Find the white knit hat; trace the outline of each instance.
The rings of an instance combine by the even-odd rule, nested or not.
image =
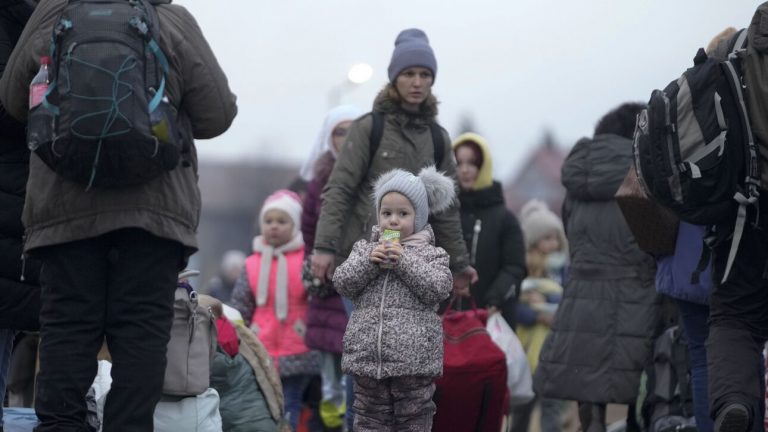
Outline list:
[[[394,169],[382,175],[375,181],[373,191],[374,204],[378,215],[382,198],[389,192],[398,192],[407,197],[415,209],[414,232],[421,231],[427,224],[429,214],[436,214],[446,210],[456,201],[455,181],[436,170],[435,166],[430,166],[422,169],[417,176],[407,171],[400,169]]]
[[[525,242],[526,250],[530,250],[539,240],[554,232],[560,242],[560,251],[566,250],[567,243],[561,218],[550,210],[545,202],[536,199],[532,199],[524,204],[520,211],[520,223],[523,233]]]
[[[300,197],[295,192],[285,189],[281,189],[270,195],[265,201],[260,212],[259,221],[263,222],[265,213],[270,210],[275,209],[281,210],[287,213],[293,222],[292,236],[294,236],[300,231],[302,206]]]

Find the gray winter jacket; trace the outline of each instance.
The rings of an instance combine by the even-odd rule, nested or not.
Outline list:
[[[334,286],[341,295],[351,299],[355,307],[348,324],[344,338],[344,349],[342,359],[343,373],[380,379],[405,376],[441,376],[443,366],[443,337],[441,320],[436,312],[438,304],[449,296],[452,289],[452,276],[450,271],[448,254],[441,248],[434,246],[434,234],[429,224],[423,233],[428,234],[429,244],[415,245],[403,244],[404,251],[400,261],[394,269],[386,270],[370,262],[369,257],[379,238],[379,230],[375,228],[370,241],[362,240],[356,242],[348,259],[336,269],[333,279]]]
[[[639,249],[613,197],[628,171],[632,158],[632,140],[614,135],[599,135],[592,139],[584,139],[578,142],[567,158],[562,169],[562,181],[567,190],[563,213],[571,255],[571,266],[563,297],[555,317],[553,327],[544,344],[534,379],[536,394],[543,397],[598,403],[632,403],[636,400],[642,368],[649,362],[652,351],[652,339],[660,323],[658,298],[654,286],[655,264],[653,258]]]

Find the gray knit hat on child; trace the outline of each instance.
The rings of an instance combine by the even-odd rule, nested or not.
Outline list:
[[[398,75],[405,69],[418,66],[426,68],[432,71],[433,77],[433,83],[437,70],[437,63],[432,48],[430,47],[427,35],[420,29],[413,28],[401,31],[397,37],[395,42],[395,46],[388,70],[388,75],[390,82],[394,83]]]
[[[373,197],[376,209],[376,214],[378,215],[382,198],[389,192],[398,192],[407,197],[415,209],[414,232],[419,232],[427,225],[429,214],[437,214],[447,209],[455,202],[456,196],[454,183],[452,179],[437,171],[434,165],[421,169],[418,176],[401,169],[395,169],[388,172],[379,177],[374,184]]]

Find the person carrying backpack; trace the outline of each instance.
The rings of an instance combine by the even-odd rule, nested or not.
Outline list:
[[[110,102],[109,122],[99,106],[90,107],[91,120],[79,124],[90,129],[101,124],[100,145],[119,137],[107,133],[106,126],[134,125],[118,132],[148,136],[148,117],[163,105],[163,130],[153,130],[153,154],[173,155],[163,141],[180,141],[186,149],[181,158],[163,160],[163,169],[149,178],[120,185],[98,184],[101,179],[119,179],[128,172],[139,172],[154,160],[126,156],[145,142],[132,141],[113,147],[102,145],[103,152],[124,151],[126,155],[110,153],[114,158],[93,157],[92,147],[77,147],[88,138],[79,135],[73,116],[88,116],[88,112],[67,112],[71,104],[59,106],[57,128],[70,121],[71,130],[57,130],[57,172],[43,160],[52,143],[43,141],[31,158],[23,220],[26,235],[24,251],[42,260],[40,370],[37,383],[35,408],[40,421],[37,432],[84,430],[86,410],[85,395],[96,374],[96,356],[105,337],[114,363],[112,371],[113,384],[104,411],[104,431],[152,431],[154,408],[162,393],[177,274],[197,247],[196,230],[200,213],[200,194],[197,183],[197,161],[192,138],[211,138],[226,132],[238,110],[225,75],[193,17],[182,6],[172,5],[170,0],[154,0],[150,6],[141,1],[131,3],[51,0],[39,3],[24,30],[0,82],[0,100],[15,120],[26,121],[29,108],[29,85],[40,66],[38,59],[51,53],[52,35],[56,32],[51,70],[53,77],[68,76],[68,68],[88,62],[89,72],[72,73],[67,87],[50,82],[47,95],[34,113],[54,112],[54,105],[68,98],[87,111],[88,94],[78,89],[101,85],[111,88],[116,79],[122,92],[128,84],[133,90]],[[94,70],[105,70],[99,59],[123,50],[114,42],[118,39],[144,48],[145,56],[126,56],[114,71],[100,75]],[[79,44],[59,45],[74,35],[92,39],[94,27],[118,28],[117,19],[129,32],[98,32],[105,45]],[[70,176],[66,164],[76,164],[80,157],[86,158],[88,173],[94,173],[91,184]],[[157,79],[149,89],[126,79],[126,70],[133,70],[132,79]],[[28,129],[50,137],[51,121]],[[121,106],[121,101],[144,97],[146,105]],[[103,170],[112,163],[125,165],[123,169]],[[158,70],[150,77],[138,72]],[[179,118],[167,115],[175,110]]]
[[[373,115],[364,116],[354,122],[328,182],[323,189],[323,203],[315,237],[315,252],[312,259],[312,273],[324,282],[332,273],[333,268],[348,256],[355,241],[366,237],[377,220],[369,201],[372,180],[394,168],[405,169],[413,173],[426,166],[434,164],[452,178],[455,178],[455,163],[450,156],[451,144],[447,132],[436,124],[437,107],[438,101],[432,93],[432,87],[437,71],[436,59],[425,33],[418,29],[406,29],[398,35],[388,71],[390,81],[378,95],[373,104]],[[437,244],[445,247],[451,257],[451,267],[464,291],[468,295],[469,283],[477,279],[476,271],[470,266],[463,239],[458,211],[458,204],[453,204],[449,210],[433,218]],[[382,122],[379,138],[373,138],[377,116]]]
[[[759,198],[756,206],[749,206],[743,233],[727,278],[723,281],[729,259],[730,241],[717,242],[712,249],[713,274],[715,285],[710,298],[709,333],[706,346],[708,367],[710,414],[714,420],[714,431],[719,432],[745,432],[749,430],[762,430],[764,410],[764,383],[761,357],[764,344],[768,338],[768,223],[768,126],[768,79],[766,73],[768,69],[768,30],[764,24],[768,19],[768,1],[758,7],[746,32],[747,46],[741,61],[746,105],[759,163]],[[719,60],[725,60],[735,44],[738,34],[723,38],[713,45],[711,56]],[[715,233],[734,233],[734,222],[732,218],[715,225]]]
[[[322,282],[330,280],[335,267],[347,257],[356,241],[368,237],[377,219],[370,200],[372,181],[395,167],[414,173],[426,166],[433,165],[450,177],[455,179],[456,167],[451,155],[451,142],[447,132],[436,121],[438,102],[432,91],[437,69],[437,61],[426,34],[421,29],[405,29],[398,35],[388,70],[389,81],[374,100],[372,113],[361,117],[353,123],[330,177],[323,190],[321,211],[316,230],[311,265],[311,273]],[[469,295],[469,285],[477,281],[477,272],[470,264],[462,233],[458,204],[454,204],[448,210],[431,218],[437,245],[443,247],[450,256],[455,288],[463,295]],[[352,419],[351,401],[347,401],[347,423]]]

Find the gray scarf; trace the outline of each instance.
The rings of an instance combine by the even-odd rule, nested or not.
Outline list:
[[[288,302],[288,274],[287,261],[283,252],[290,252],[304,247],[303,236],[299,232],[287,243],[276,248],[264,242],[262,235],[253,239],[253,251],[261,253],[261,266],[259,270],[259,274],[256,299],[258,308],[266,304],[268,298],[269,280],[272,262],[276,256],[278,260],[275,293],[276,293],[275,306],[276,317],[281,321],[285,320],[287,316]]]

